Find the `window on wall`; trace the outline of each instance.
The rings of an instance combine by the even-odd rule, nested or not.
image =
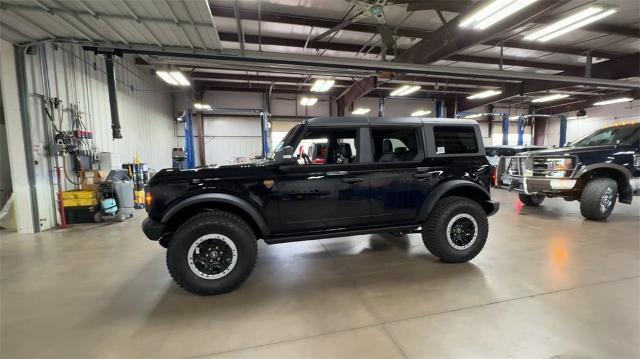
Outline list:
[[[476,136],[475,128],[471,126],[434,126],[434,137],[437,154],[453,154],[476,153],[478,152],[478,140]]]

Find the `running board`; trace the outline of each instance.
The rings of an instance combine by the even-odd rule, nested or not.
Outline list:
[[[326,232],[299,234],[301,235],[283,236],[274,237],[263,239],[268,245],[274,244],[302,241],[338,237],[388,232],[420,233],[417,229],[421,226],[420,225],[415,225],[410,225],[386,227],[381,227],[361,229],[351,230],[343,230]]]

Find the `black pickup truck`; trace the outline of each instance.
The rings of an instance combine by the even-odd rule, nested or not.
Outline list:
[[[485,156],[479,126],[475,121],[452,119],[384,118],[353,118],[316,118],[307,120],[292,128],[268,159],[252,163],[186,170],[168,169],[159,172],[150,180],[146,189],[146,207],[149,217],[143,222],[143,230],[147,237],[167,248],[167,266],[174,280],[186,290],[203,295],[223,293],[237,288],[250,274],[256,261],[258,237],[269,244],[381,232],[421,232],[427,249],[444,262],[465,262],[475,257],[482,250],[488,235],[488,217],[500,207],[490,199],[490,166]]]
[[[498,167],[497,186],[519,192],[520,199],[526,206],[539,206],[546,197],[562,197],[568,201],[579,200],[581,213],[586,219],[603,220],[609,217],[617,200],[626,204],[631,204],[634,195],[640,195],[640,122],[603,128],[587,135],[562,148],[523,153],[517,156],[502,158]]]

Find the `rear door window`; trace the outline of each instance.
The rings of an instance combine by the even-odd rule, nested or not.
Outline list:
[[[447,154],[463,154],[478,153],[479,151],[475,128],[471,126],[433,126],[436,154],[444,155]]]
[[[423,159],[424,154],[422,146],[422,142],[419,129],[409,128],[388,129],[380,128],[372,128],[371,133],[373,145],[375,162],[397,162],[418,161]]]

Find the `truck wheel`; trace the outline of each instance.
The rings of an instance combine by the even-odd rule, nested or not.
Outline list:
[[[536,194],[529,195],[523,194],[518,194],[519,200],[526,206],[532,207],[536,207],[540,206],[543,201],[544,201],[545,197],[544,195]]]
[[[488,235],[488,222],[486,213],[478,203],[467,198],[455,196],[442,198],[436,205],[424,224],[422,231],[423,242],[428,250],[442,261],[448,263],[455,263],[466,262],[474,258],[483,248]]]
[[[196,215],[181,225],[176,231],[169,242],[166,259],[169,272],[178,285],[189,292],[200,295],[210,295],[226,293],[238,288],[249,276],[255,265],[257,254],[257,241],[254,233],[244,220],[234,214],[224,211],[217,210]]]
[[[580,198],[580,207],[581,213],[586,219],[595,220],[603,220],[609,217],[615,205],[617,199],[618,189],[617,183],[615,180],[608,178],[598,178],[588,181],[582,192]]]

